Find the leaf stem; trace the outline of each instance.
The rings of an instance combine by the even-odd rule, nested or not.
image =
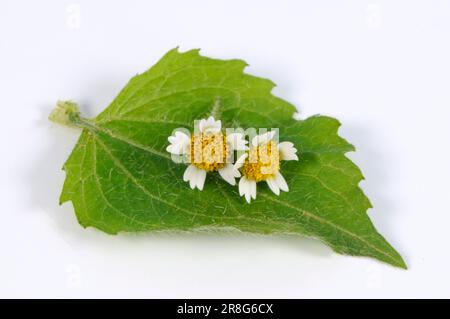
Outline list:
[[[82,128],[80,129],[86,128],[90,129],[95,128],[89,120],[82,117],[78,106],[75,102],[69,101],[61,101],[61,100],[57,102],[57,105],[54,110],[50,113],[49,118],[50,121],[63,125],[76,128]]]

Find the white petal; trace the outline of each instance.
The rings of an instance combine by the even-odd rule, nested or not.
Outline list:
[[[233,167],[232,174],[233,172],[233,177],[237,178],[241,177],[241,174],[239,170],[234,167],[234,165],[232,165]]]
[[[288,192],[289,190],[289,188],[284,178],[280,172],[276,172],[275,177],[276,183],[277,183],[279,188],[283,191]]]
[[[251,192],[251,195],[253,199],[256,199],[256,183],[257,185],[256,181],[252,180],[249,180]]]
[[[206,120],[205,119],[201,119],[199,123],[199,128],[200,132],[203,132],[203,130],[206,124]]]
[[[264,144],[270,141],[274,136],[276,132],[274,131],[270,131],[256,136],[252,139],[252,144],[253,146],[257,146],[261,144]]]
[[[248,157],[248,153],[244,153],[246,154],[241,155],[236,161],[234,165],[235,169],[240,169],[243,165],[244,164],[247,157]]]
[[[214,117],[210,116],[207,120],[203,119],[201,120],[199,124],[199,128],[200,132],[218,133],[221,129],[221,121],[219,120],[215,121]]]
[[[194,171],[193,169],[192,177],[190,181],[190,185],[192,189],[194,189],[198,187],[198,185],[201,175],[202,170],[194,166]]]
[[[244,175],[240,180],[239,183],[239,190],[240,196],[243,196],[244,195],[247,202],[250,203],[252,195],[252,186],[251,182],[253,181],[248,180]],[[254,180],[253,182],[256,187],[256,183]]]
[[[207,125],[210,126],[214,126],[215,122],[216,122],[213,116],[210,116],[207,120]]]
[[[170,136],[169,136],[168,140],[170,144],[176,143],[177,141],[177,140],[176,136],[172,136],[174,135]]]
[[[193,165],[189,165],[185,171],[183,177],[184,182],[189,182],[191,189],[195,189],[196,187],[200,190],[204,189],[203,188],[206,176],[206,171],[203,170],[198,168]]]
[[[189,165],[186,169],[183,175],[183,181],[187,182],[188,181],[190,180],[192,176],[193,170],[195,167],[193,165]]]
[[[170,144],[166,149],[166,151],[172,154],[177,155],[181,155],[186,154],[189,150],[190,143],[190,139],[189,136],[182,132],[178,131],[176,131],[173,135],[168,138],[168,140]]]
[[[196,171],[196,167],[192,165],[189,165],[185,171],[183,176],[183,180],[186,182],[189,182],[191,189],[194,189],[195,187],[194,180]]]
[[[178,155],[175,151],[174,147],[172,146],[174,145],[170,145],[166,147],[166,151],[172,154]]]
[[[271,177],[267,179],[266,182],[270,189],[277,195],[281,194],[280,193],[280,189],[276,181],[275,177]]]
[[[168,138],[168,139],[170,143],[175,143],[179,140],[185,139],[189,139],[188,134],[187,136],[184,132],[178,131],[177,131],[172,135]]]
[[[239,195],[242,197],[245,192],[245,186],[247,181],[246,177],[241,177],[241,178],[238,185],[239,191]]]
[[[206,177],[206,171],[201,169],[197,169],[196,176],[196,186],[199,190],[203,190],[204,185]]]
[[[190,181],[189,179],[189,184],[191,188],[191,189],[195,189],[196,187],[197,171],[195,167],[194,166],[193,172],[192,170]]]
[[[177,144],[175,145],[171,145],[167,146],[166,151],[174,155],[183,155],[187,153],[189,148],[189,144],[186,145],[182,144]]]
[[[288,161],[293,160],[297,160],[298,162],[298,157],[296,153],[298,151],[297,150],[292,142],[283,142],[278,144],[278,147],[280,154],[281,161],[282,160]]]
[[[248,146],[247,145],[248,141],[246,141],[243,134],[241,133],[232,133],[228,135],[227,136],[227,142],[231,147],[232,150],[248,150]]]
[[[220,175],[225,181],[234,186],[236,184],[235,177],[240,177],[240,172],[235,169],[233,164],[227,164],[222,168],[218,170],[218,171]]]

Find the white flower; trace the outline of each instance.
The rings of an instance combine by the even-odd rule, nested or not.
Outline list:
[[[269,187],[276,195],[280,195],[280,190],[287,192],[289,188],[284,178],[280,172],[280,160],[290,161],[291,160],[298,160],[297,151],[292,142],[284,142],[277,144],[272,140],[276,132],[272,131],[254,137],[251,143],[251,147],[249,151],[241,156],[235,163],[234,167],[241,170],[243,176],[239,180],[239,192],[240,196],[245,196],[246,201],[250,204],[251,198],[256,199],[256,184],[261,181],[265,181]]]
[[[198,125],[199,133],[190,136],[182,132],[178,131],[168,138],[170,145],[165,149],[170,153],[174,155],[184,155],[189,160],[190,164],[185,171],[182,179],[188,183],[192,189],[197,188],[202,191],[205,181],[207,172],[217,171],[224,180],[234,186],[236,183],[235,179],[241,176],[239,171],[230,161],[235,150],[244,150],[248,149],[247,142],[242,133],[232,133],[228,135],[223,134],[220,120],[216,120],[211,115],[209,118],[200,120]]]

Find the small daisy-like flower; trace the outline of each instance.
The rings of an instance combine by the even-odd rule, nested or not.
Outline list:
[[[250,204],[251,198],[256,199],[256,184],[261,181],[266,181],[269,187],[276,195],[280,195],[280,190],[285,192],[289,191],[288,185],[280,172],[280,160],[288,161],[293,160],[298,160],[297,150],[292,142],[282,142],[278,144],[272,140],[276,132],[272,131],[259,135],[255,136],[252,140],[250,149],[237,160],[234,167],[241,170],[243,176],[239,180],[239,192],[240,196],[245,196],[246,201]]]
[[[246,141],[243,134],[239,133],[232,133],[227,135],[222,132],[221,121],[216,120],[211,116],[207,119],[203,119],[199,121],[198,132],[190,136],[182,132],[178,131],[168,138],[170,145],[165,149],[170,153],[176,155],[184,155],[190,164],[185,171],[183,176],[183,180],[189,183],[192,189],[197,188],[202,191],[205,181],[207,172],[218,171],[221,177],[230,184],[234,186],[236,183],[235,179],[241,176],[239,170],[231,163],[235,150],[244,150],[248,149]]]

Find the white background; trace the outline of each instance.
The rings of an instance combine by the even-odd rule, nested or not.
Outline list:
[[[0,133],[1,145],[0,168],[0,297],[178,297],[182,298],[241,297],[301,298],[306,297],[450,297],[450,142],[450,1],[427,0],[267,1],[258,0],[190,1],[16,1],[2,0],[0,7]],[[410,270],[401,271],[369,259],[339,256],[317,241],[303,238],[219,234],[173,235],[146,234],[110,236],[93,229],[83,229],[77,223],[70,203],[58,207],[58,198],[64,178],[61,168],[80,132],[48,123],[47,116],[58,98],[72,99],[80,103],[85,116],[93,116],[106,107],[131,76],[148,68],[167,51],[178,45],[183,50],[200,47],[204,55],[219,58],[242,58],[250,64],[247,72],[272,79],[278,86],[273,92],[297,105],[303,117],[318,113],[335,116],[343,122],[340,134],[356,145],[358,151],[349,155],[361,168],[367,178],[361,185],[375,206],[369,213],[375,225],[405,258]]]

